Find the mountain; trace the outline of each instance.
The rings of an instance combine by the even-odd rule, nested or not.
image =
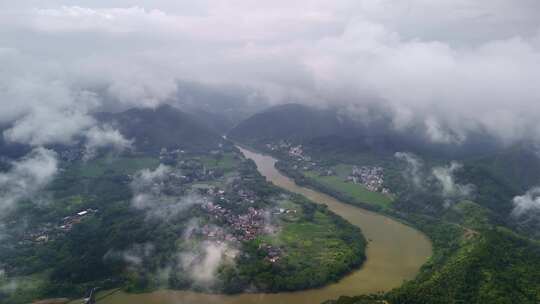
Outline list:
[[[233,120],[226,115],[220,114],[215,112],[200,108],[184,108],[183,106],[182,110],[196,119],[201,123],[214,132],[221,135],[225,134],[234,127],[235,123]]]
[[[147,151],[158,151],[162,148],[177,148],[193,150],[208,150],[217,147],[221,140],[221,136],[215,132],[195,117],[169,105],[163,105],[154,109],[145,108],[143,109],[137,108],[118,113],[101,113],[96,116],[101,122],[111,124],[121,132],[126,138],[135,139],[135,145],[138,150]]]
[[[212,127],[217,126],[220,134],[222,134],[240,122],[254,114],[261,111],[268,106],[267,101],[263,98],[248,88],[228,85],[219,85],[203,84],[184,80],[178,82],[177,94],[170,102],[185,112],[201,118],[205,122]]]
[[[389,294],[388,303],[408,303],[412,304],[435,303],[538,303],[538,296],[540,280],[539,270],[540,264],[540,247],[538,243],[525,238],[503,228],[497,228],[485,232],[481,236],[468,240],[462,240],[462,245],[445,263],[437,267],[427,267],[428,271],[418,276],[416,280],[407,282]]]
[[[260,142],[280,140],[291,140],[304,141],[320,137],[332,135],[343,134],[350,130],[352,126],[347,120],[340,119],[336,111],[329,109],[320,109],[298,104],[287,104],[272,107],[262,112],[258,113],[243,121],[230,131],[229,135],[231,138],[241,140],[247,142]]]
[[[459,158],[490,153],[499,149],[496,139],[481,131],[469,134],[463,143],[457,144],[452,142],[446,143],[435,143],[429,140],[424,127],[420,122],[402,130],[398,130],[393,126],[391,118],[381,110],[365,108],[369,119],[346,114],[336,108],[323,109],[297,104],[286,104],[272,107],[254,115],[240,123],[228,133],[230,138],[248,144],[256,145],[266,143],[271,141],[290,140],[312,146],[316,150],[328,150],[334,152],[339,149],[347,153],[369,152],[384,153],[393,153],[399,151],[407,151],[434,158]]]
[[[523,192],[534,186],[540,185],[540,157],[537,147],[528,143],[520,143],[492,154],[470,160],[469,164],[485,169],[493,175],[511,185],[520,191]]]

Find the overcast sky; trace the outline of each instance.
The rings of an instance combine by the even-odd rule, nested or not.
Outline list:
[[[540,0],[430,0],[236,1],[155,1],[48,1],[31,1],[1,1],[0,7],[0,123],[14,123],[4,134],[7,139],[37,146],[54,142],[69,142],[73,137],[96,129],[88,113],[112,104],[127,106],[155,106],[183,92],[177,92],[177,81],[244,86],[274,103],[298,102],[347,106],[348,111],[362,116],[363,108],[367,103],[376,103],[391,112],[395,128],[402,128],[420,121],[433,141],[453,141],[440,126],[448,126],[459,135],[478,128],[484,128],[504,140],[510,141],[527,137],[540,138]]]

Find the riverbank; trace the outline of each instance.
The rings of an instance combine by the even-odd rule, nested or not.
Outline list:
[[[244,155],[254,161],[259,171],[271,182],[289,191],[301,194],[315,202],[327,205],[329,209],[347,220],[354,225],[359,226],[364,233],[365,237],[370,240],[366,253],[367,259],[362,267],[348,275],[338,282],[321,288],[295,292],[288,292],[271,294],[247,293],[236,295],[212,295],[186,291],[162,290],[150,293],[138,294],[130,294],[119,292],[99,302],[105,304],[150,303],[158,304],[179,303],[193,304],[206,303],[245,304],[249,303],[270,304],[285,304],[296,303],[300,304],[317,303],[344,295],[353,295],[371,293],[390,290],[399,286],[405,281],[414,279],[420,268],[432,254],[432,246],[428,238],[422,233],[391,218],[344,203],[322,193],[296,185],[292,180],[282,174],[274,167],[276,160],[268,156],[256,153],[242,148]]]

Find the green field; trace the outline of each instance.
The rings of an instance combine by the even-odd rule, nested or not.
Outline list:
[[[315,267],[316,263],[321,270],[326,267],[334,267],[343,263],[351,259],[355,256],[354,248],[348,247],[345,241],[336,237],[339,233],[337,228],[327,215],[317,212],[314,217],[315,222],[308,222],[292,223],[285,225],[279,236],[280,242],[290,249],[289,254],[287,258],[291,264],[300,265],[308,263]]]
[[[30,303],[34,299],[39,296],[39,289],[45,285],[47,278],[47,273],[38,273],[32,275],[16,277],[9,280],[5,279],[1,274],[0,277],[0,291],[9,292],[8,298],[0,298],[0,303]]]
[[[226,172],[232,171],[238,164],[238,160],[236,160],[234,154],[229,153],[225,153],[227,154],[224,154],[220,157],[201,157],[200,162],[208,168],[210,169],[214,169],[218,168],[221,169]]]
[[[311,288],[321,286],[330,281],[334,281],[363,262],[365,258],[365,251],[366,241],[356,228],[333,214],[322,206],[314,206],[307,202],[301,203],[286,201],[280,205],[298,211],[294,213],[280,215],[280,230],[276,234],[262,236],[256,239],[254,249],[260,244],[269,244],[282,249],[284,253],[276,265],[272,265],[267,262],[248,260],[238,268],[255,277],[254,281],[259,284],[272,286],[268,290],[294,290],[302,288]],[[257,252],[248,250],[249,254],[255,256]],[[269,265],[273,270],[265,275]]]
[[[146,168],[153,169],[159,165],[159,159],[148,157],[120,157],[118,158],[101,158],[82,163],[69,169],[70,172],[82,177],[89,178],[95,178],[103,175],[108,172],[115,174],[131,174]]]
[[[377,205],[386,208],[390,207],[393,201],[391,197],[377,192],[368,191],[366,188],[361,185],[348,182],[341,176],[345,170],[345,165],[341,166],[336,166],[336,176],[320,176],[317,172],[309,171],[304,172],[305,176],[314,180],[319,183],[349,196],[359,202]]]

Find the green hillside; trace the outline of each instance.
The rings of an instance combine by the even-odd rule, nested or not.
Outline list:
[[[216,148],[221,141],[221,136],[202,123],[195,117],[171,106],[166,105],[153,109],[131,109],[124,112],[111,114],[111,113],[102,114],[97,117],[102,121],[111,124],[119,129],[126,138],[135,139],[135,145],[138,150],[145,151],[160,151],[162,147],[206,151]]]
[[[429,303],[536,303],[540,302],[540,245],[517,235],[503,228],[485,231],[481,236],[468,240],[464,240],[464,245],[443,264],[428,275],[420,276],[417,280],[407,283],[389,295],[389,302],[398,304]]]
[[[335,111],[318,109],[298,104],[287,104],[273,107],[260,113],[256,114],[237,125],[228,135],[233,139],[249,143],[261,143],[270,141],[286,139],[302,141],[343,132],[346,126],[338,117]]]

